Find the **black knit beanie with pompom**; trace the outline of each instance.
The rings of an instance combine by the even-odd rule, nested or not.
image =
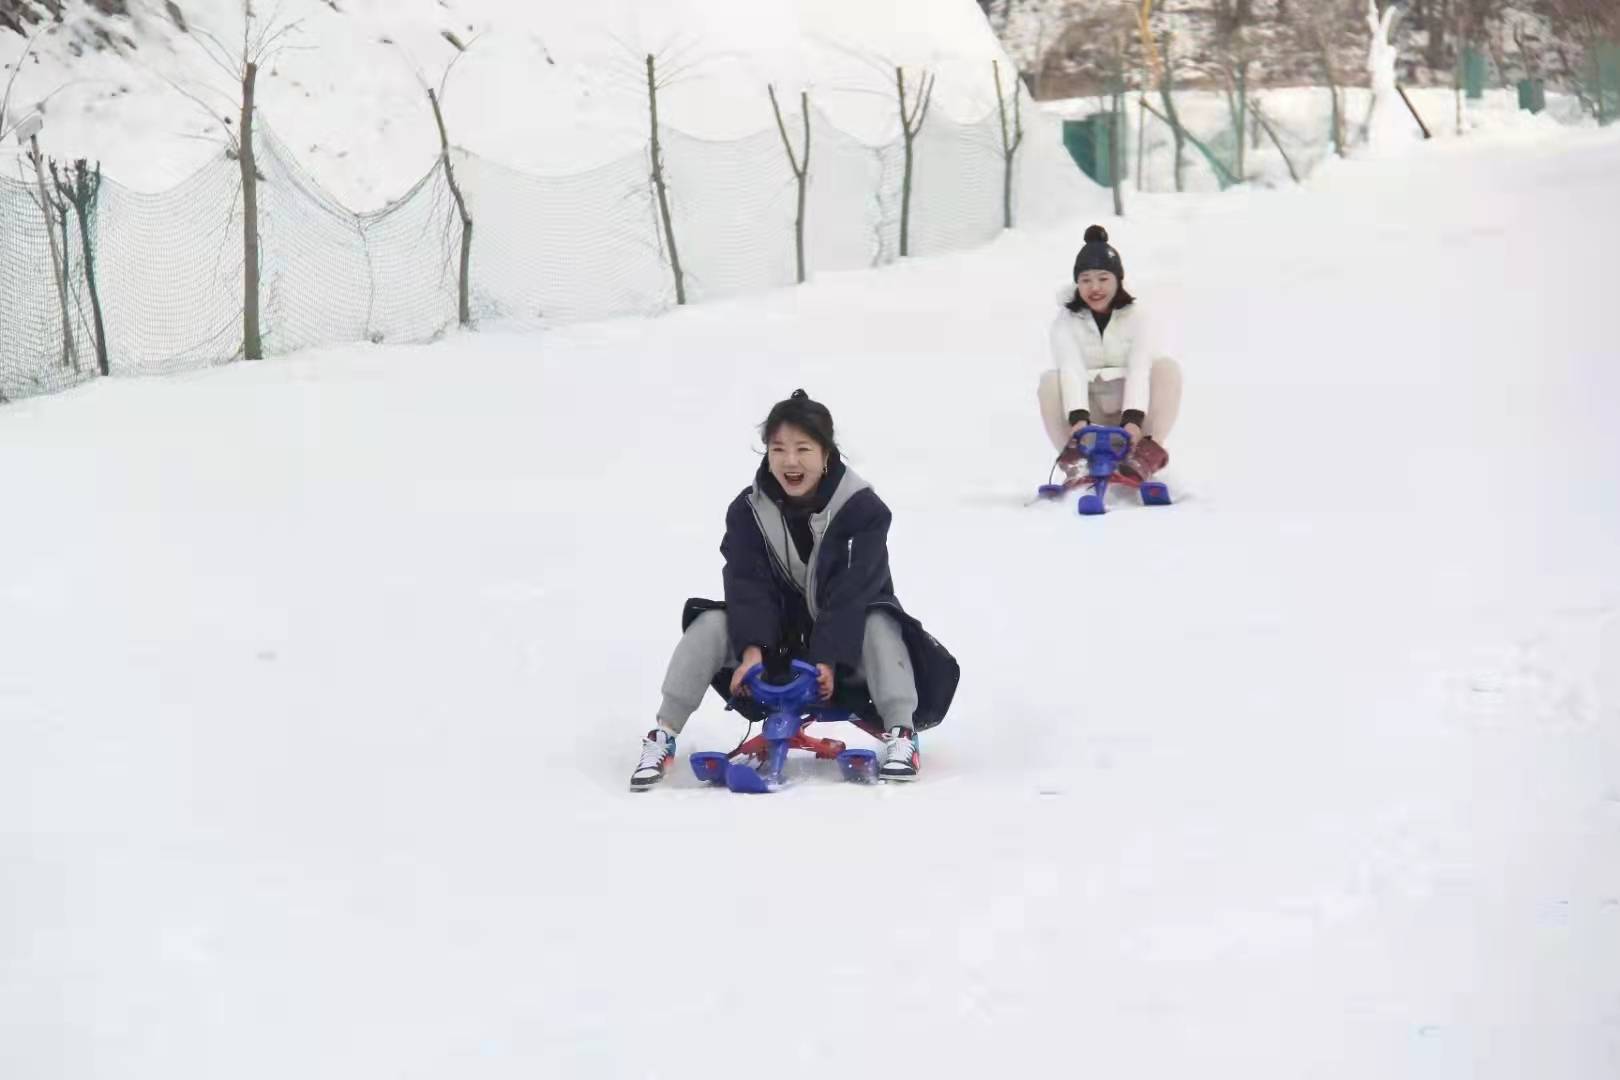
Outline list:
[[[1077,279],[1084,271],[1110,271],[1121,283],[1124,278],[1123,264],[1118,252],[1109,244],[1107,231],[1101,226],[1093,224],[1084,233],[1084,245],[1079,251],[1075,259],[1072,279]]]

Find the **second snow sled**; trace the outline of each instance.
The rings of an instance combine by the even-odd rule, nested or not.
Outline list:
[[[1080,453],[1086,464],[1085,475],[1063,484],[1044,483],[1037,490],[1037,498],[1056,499],[1077,488],[1090,488],[1078,498],[1077,510],[1080,515],[1093,516],[1105,513],[1107,490],[1112,484],[1135,488],[1143,504],[1150,506],[1170,505],[1172,501],[1167,485],[1158,481],[1139,481],[1118,472],[1118,465],[1130,451],[1130,435],[1121,427],[1088,425],[1073,434],[1071,443]]]
[[[801,660],[792,661],[792,678],[785,684],[766,683],[762,666],[756,665],[743,678],[755,701],[768,710],[761,734],[748,739],[729,753],[701,752],[690,755],[691,767],[699,780],[744,793],[768,793],[784,785],[784,769],[791,750],[810,751],[817,759],[836,760],[845,780],[868,783],[878,780],[878,760],[873,750],[850,749],[840,740],[809,737],[803,730],[810,722],[859,721],[851,711],[818,701],[817,668]]]

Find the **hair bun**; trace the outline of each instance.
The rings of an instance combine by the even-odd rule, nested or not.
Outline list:
[[[1106,229],[1099,225],[1094,224],[1088,227],[1084,234],[1084,243],[1107,243],[1109,238]]]
[[[794,390],[790,396],[790,400],[808,400],[809,396],[805,390],[801,388]]]

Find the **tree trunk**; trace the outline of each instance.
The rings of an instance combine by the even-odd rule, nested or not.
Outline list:
[[[903,69],[897,66],[897,79],[904,148],[904,163],[902,189],[902,206],[899,254],[903,258],[909,255],[909,216],[913,167],[913,136],[907,116],[906,97]]]
[[[245,359],[256,360],[264,358],[260,322],[260,263],[257,196],[257,173],[253,137],[253,121],[257,66],[253,61],[245,64],[240,132],[239,161],[243,194],[244,286],[244,330],[243,353]]]
[[[1176,192],[1185,191],[1184,174],[1185,134],[1175,110],[1173,97],[1172,76],[1167,56],[1163,77],[1160,84],[1161,96],[1165,109],[1165,118],[1172,130],[1175,148],[1174,165],[1174,178]]]
[[[804,133],[803,156],[798,169],[795,231],[797,280],[802,284],[807,280],[805,249],[805,228],[807,201],[807,184],[811,150],[811,119],[809,111],[807,91],[801,90],[801,111]]]
[[[1137,151],[1136,160],[1137,167],[1135,180],[1137,192],[1141,192],[1144,188],[1143,165],[1144,160],[1145,108],[1145,97],[1139,91],[1138,128],[1136,147]]]
[[[80,230],[85,278],[91,302],[98,368],[102,376],[110,376],[110,365],[107,347],[104,321],[96,275],[94,251],[90,227],[90,210],[99,196],[100,178],[99,164],[93,182],[89,175],[87,161],[81,159],[76,162],[73,179],[74,205]]]
[[[773,86],[768,84],[768,92],[781,139],[796,181],[797,191],[797,203],[795,230],[797,282],[801,284],[806,281],[806,266],[804,240],[804,232],[807,198],[807,179],[811,148],[810,120],[807,91],[801,91],[801,111],[804,128],[804,139],[802,161],[795,155]]]
[[[1197,149],[1216,175],[1222,189],[1238,182],[1227,165],[1215,154],[1208,145],[1189,133],[1182,131],[1183,138]],[[1172,119],[1147,106],[1148,110],[1167,124],[1179,127]]]
[[[40,206],[45,222],[52,258],[52,266],[55,289],[58,295],[61,323],[62,341],[61,362],[63,367],[72,366],[76,373],[80,367],[72,331],[65,276],[65,252],[59,245],[56,227],[52,212],[53,202],[50,198],[44,176],[43,159],[36,136],[30,138],[31,157],[35,166]]]
[[[1443,66],[1445,58],[1445,27],[1449,24],[1448,9],[1450,0],[1432,0],[1433,6],[1420,8],[1423,16],[1422,23],[1428,34],[1425,51],[1425,61],[1431,70],[1438,70]]]
[[[1331,111],[1331,136],[1336,156],[1345,157],[1345,149],[1343,112],[1338,81],[1327,42],[1319,26],[1315,31],[1314,36],[1330,95]]]
[[[1246,180],[1246,163],[1244,135],[1247,124],[1247,75],[1248,61],[1245,60],[1237,69],[1237,104],[1238,108],[1236,133],[1237,151],[1236,167],[1237,177],[1240,182]]]
[[[914,173],[914,141],[925,120],[931,98],[933,82],[926,70],[922,73],[916,107],[908,112],[903,68],[896,66],[896,72],[904,147],[904,163],[900,241],[900,257],[909,256],[909,218],[912,184]]]
[[[674,278],[677,306],[684,306],[686,302],[684,278],[679,258],[662,167],[657,104],[656,61],[654,54],[648,54],[646,58],[647,77],[651,118],[651,149],[652,177],[655,187]]]
[[[460,254],[458,298],[458,322],[461,327],[471,326],[470,307],[470,259],[472,248],[474,223],[454,173],[447,133],[438,96],[433,89],[429,87],[428,92],[441,141],[441,163],[459,215],[462,226]]]
[[[1020,105],[1021,85],[1015,74],[1014,93],[1014,121],[1013,130],[1009,132],[1004,96],[999,76],[999,62],[993,60],[992,65],[995,82],[1002,141],[1004,164],[1003,189],[1003,208],[1004,230],[1013,228],[1012,203],[1012,188],[1015,155],[1021,144],[1024,135],[1021,123],[1021,109]]]
[[[1121,84],[1116,84],[1114,94],[1111,100],[1111,111],[1109,115],[1109,139],[1111,183],[1115,217],[1124,217],[1121,160],[1123,145],[1121,137],[1121,126],[1123,122],[1123,109],[1122,104],[1123,90]]]
[[[1250,112],[1259,127],[1270,137],[1283,159],[1291,178],[1296,184],[1300,182],[1300,177],[1292,161],[1289,157],[1280,139],[1261,111],[1258,101],[1251,103]]]

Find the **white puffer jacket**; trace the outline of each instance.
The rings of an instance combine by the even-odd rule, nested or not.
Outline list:
[[[1059,371],[1064,413],[1090,408],[1089,384],[1095,380],[1124,380],[1122,410],[1147,411],[1149,400],[1149,374],[1157,351],[1141,301],[1113,312],[1105,331],[1100,331],[1089,308],[1076,313],[1062,307],[1051,325],[1050,338],[1054,364]],[[1074,285],[1067,285],[1058,298],[1065,304],[1075,296]]]

